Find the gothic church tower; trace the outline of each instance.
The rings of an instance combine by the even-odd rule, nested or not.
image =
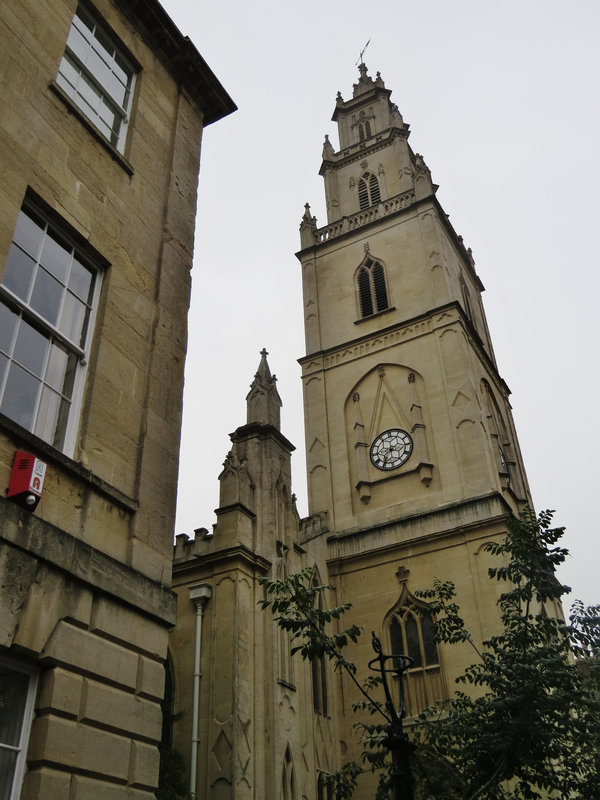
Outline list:
[[[306,355],[301,359],[304,394],[310,519],[320,518],[319,534],[310,542],[322,555],[322,568],[336,591],[335,603],[352,602],[352,620],[366,628],[357,658],[363,673],[371,657],[370,630],[380,634],[386,651],[403,649],[416,659],[408,678],[408,716],[446,693],[472,656],[459,651],[446,653],[432,642],[428,618],[416,613],[415,591],[431,585],[435,577],[454,580],[467,624],[476,638],[484,638],[495,625],[497,589],[487,578],[488,557],[481,546],[504,533],[508,517],[529,502],[529,492],[510,409],[508,388],[498,372],[481,299],[482,284],[476,273],[474,259],[439,204],[428,166],[408,144],[409,130],[379,73],[372,80],[363,62],[350,100],[338,94],[333,119],[338,125],[339,151],[325,138],[320,174],[324,177],[328,222],[319,228],[307,205],[300,229],[306,344]],[[350,747],[352,689],[340,679],[335,705],[340,712],[342,749]]]

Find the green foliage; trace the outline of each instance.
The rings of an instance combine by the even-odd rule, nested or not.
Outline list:
[[[165,745],[161,745],[159,749],[160,754],[159,785],[156,794],[156,800],[193,800],[192,796],[189,792],[185,779],[186,773],[186,763],[184,757],[180,752]]]
[[[559,603],[569,588],[558,583],[553,569],[565,560],[567,551],[557,545],[564,529],[551,527],[552,512],[542,512],[537,519],[527,510],[521,520],[513,520],[504,542],[487,545],[489,552],[504,559],[504,564],[488,570],[490,577],[507,585],[499,600],[502,625],[499,633],[484,642],[476,661],[458,680],[472,690],[459,692],[440,708],[421,714],[417,739],[429,762],[430,796],[494,800],[531,800],[548,796],[594,800],[600,798],[598,779],[600,744],[600,687],[597,656],[600,651],[599,608],[586,609],[576,602],[568,625],[564,620]],[[441,643],[472,642],[454,602],[454,585],[436,580],[432,589],[422,593],[436,615],[436,636]],[[448,794],[448,775],[452,776],[453,794]]]

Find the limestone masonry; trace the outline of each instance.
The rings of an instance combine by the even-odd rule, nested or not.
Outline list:
[[[0,45],[2,108],[0,126],[0,483],[9,487],[16,451],[24,451],[47,465],[41,499],[24,492],[21,504],[0,499],[0,704],[7,716],[0,738],[0,796],[11,800],[152,798],[157,784],[168,632],[177,612],[170,584],[182,393],[200,146],[203,127],[236,110],[234,104],[190,41],[182,36],[156,0],[98,0],[93,5],[75,0],[8,0],[0,5]]]

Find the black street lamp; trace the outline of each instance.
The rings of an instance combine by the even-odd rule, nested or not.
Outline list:
[[[387,655],[383,654],[380,640],[373,631],[372,636],[372,645],[377,656],[369,662],[369,668],[381,674],[386,700],[386,706],[390,719],[387,729],[387,736],[383,743],[391,753],[392,759],[392,776],[394,788],[394,800],[413,800],[413,781],[410,763],[410,753],[415,747],[409,740],[407,734],[403,732],[404,704],[404,696],[403,673],[409,668],[413,661],[409,656],[395,654]],[[394,707],[387,679],[387,673],[392,673],[398,676],[400,688],[400,704],[398,710]],[[392,660],[392,666],[386,666],[386,662]]]

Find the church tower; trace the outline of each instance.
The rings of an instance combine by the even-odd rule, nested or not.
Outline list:
[[[304,395],[310,521],[318,518],[324,571],[336,591],[335,604],[352,602],[351,621],[364,626],[366,634],[355,656],[363,674],[371,657],[370,630],[380,635],[386,652],[403,650],[415,659],[407,679],[409,716],[444,695],[473,656],[458,650],[445,652],[432,641],[429,620],[414,592],[430,586],[435,578],[454,580],[464,617],[475,638],[485,638],[497,622],[497,589],[487,577],[488,558],[482,545],[503,535],[508,518],[529,502],[529,491],[510,409],[508,388],[498,372],[481,298],[483,288],[472,255],[442,209],[426,162],[409,147],[409,129],[378,72],[373,80],[363,62],[350,100],[338,93],[333,118],[338,127],[339,150],[325,137],[322,165],[328,220],[321,228],[307,206],[300,226],[306,354],[301,360]],[[340,709],[342,749],[350,749],[353,690],[340,679],[336,707]]]

